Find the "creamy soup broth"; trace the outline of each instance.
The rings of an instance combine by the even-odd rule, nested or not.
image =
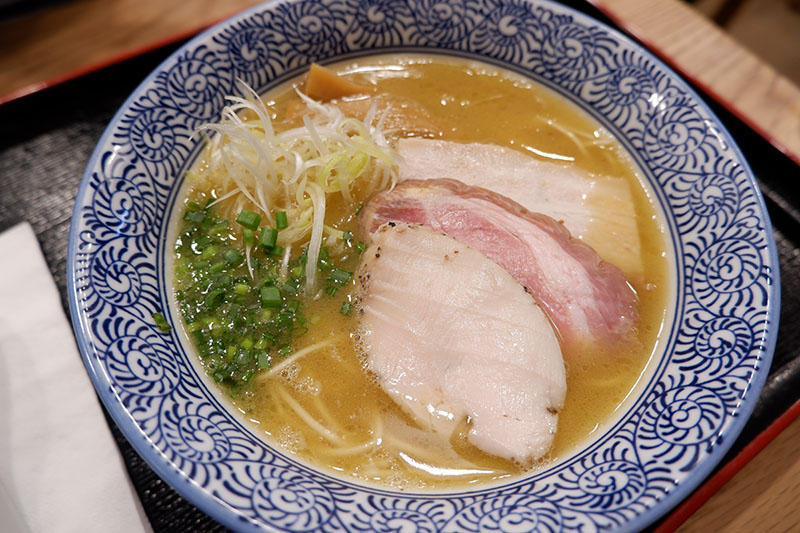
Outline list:
[[[651,201],[625,151],[589,117],[566,100],[543,87],[488,66],[436,57],[403,58],[386,56],[333,66],[342,76],[377,87],[377,91],[412,98],[448,126],[437,137],[451,141],[491,143],[522,151],[531,156],[558,162],[568,161],[591,174],[624,177],[631,185],[642,245],[643,275],[629,278],[639,297],[640,324],[631,347],[610,353],[595,347],[581,346],[579,355],[564,353],[567,361],[567,400],[559,416],[558,429],[550,454],[531,468],[539,468],[569,455],[603,428],[631,393],[653,354],[664,317],[669,285],[663,233]],[[340,314],[341,297],[356,291],[353,280],[338,297],[305,302],[309,331],[296,339],[295,354],[303,354],[304,347],[313,347],[294,363],[266,376],[256,375],[248,389],[232,399],[234,405],[266,438],[288,453],[343,476],[397,488],[450,488],[518,476],[527,470],[520,465],[485,454],[467,442],[468,420],[444,447],[438,437],[422,432],[369,376],[350,336],[357,324],[357,312],[348,317]],[[279,129],[288,104],[298,99],[292,87],[283,86],[263,96]],[[352,207],[331,196],[328,207],[341,229],[349,229],[360,238]],[[219,194],[210,183],[189,181],[188,199],[200,200]],[[353,253],[341,263],[348,270],[357,271],[359,256]],[[302,78],[292,84],[302,87]],[[369,200],[362,194],[358,201]]]

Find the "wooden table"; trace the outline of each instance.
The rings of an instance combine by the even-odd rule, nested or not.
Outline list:
[[[0,23],[0,104],[143,52],[183,39],[232,14],[261,2],[257,0],[193,0],[75,0],[43,11]],[[678,0],[592,0],[593,4],[647,45],[679,71],[725,105],[759,133],[800,164],[800,89]],[[682,531],[784,531],[800,529],[800,511],[796,511],[800,497],[800,420],[790,421],[800,413],[800,403],[779,422],[786,428],[771,444],[767,442],[776,431],[766,435],[752,445],[749,453],[758,455],[737,473],[730,471],[717,481],[733,477],[697,511],[681,525],[690,508],[664,527],[670,529],[680,526]]]
[[[784,532],[800,530],[800,418],[796,418],[800,412],[799,401],[781,423],[789,423],[773,440],[705,502],[696,502],[703,505],[678,527],[680,532],[748,532],[767,531]],[[667,520],[665,531],[679,524],[678,515],[675,520]],[[765,432],[761,440],[768,440],[774,434]],[[754,441],[755,453],[761,443]],[[793,422],[788,419],[795,416]]]
[[[0,103],[69,79],[139,53],[185,38],[212,24],[257,3],[261,0],[227,0],[223,2],[211,0],[74,0],[44,11],[0,23]],[[753,128],[800,164],[800,89],[684,4],[676,0],[589,0],[712,96],[723,102]]]

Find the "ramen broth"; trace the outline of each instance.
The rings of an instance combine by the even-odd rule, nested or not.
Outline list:
[[[550,453],[532,469],[567,456],[608,422],[635,386],[653,352],[663,320],[668,283],[663,236],[652,205],[630,161],[616,141],[577,108],[549,90],[493,67],[435,57],[381,57],[332,67],[345,77],[375,87],[377,91],[415,99],[444,127],[437,137],[453,141],[490,143],[515,149],[545,160],[571,163],[591,174],[623,177],[631,183],[641,239],[644,279],[637,275],[629,280],[638,294],[640,319],[635,341],[623,351],[582,346],[579,354],[564,353],[568,380],[566,402],[558,417],[558,430]],[[345,317],[341,312],[341,301],[356,295],[354,278],[335,296],[303,301],[309,331],[295,339],[294,356],[255,375],[247,388],[230,400],[243,415],[284,451],[342,475],[400,489],[456,487],[517,476],[528,468],[484,453],[467,442],[468,420],[444,446],[440,437],[422,432],[365,371],[364,363],[351,337],[357,326],[357,312]],[[338,229],[353,231],[355,240],[367,240],[359,234],[353,206],[344,203],[339,195],[328,195],[328,220],[338,221]],[[287,105],[298,98],[293,88],[285,86],[262,96],[273,114],[275,129],[280,129]],[[212,181],[188,180],[187,201],[221,196]],[[356,272],[360,256],[354,252],[339,260],[341,269]],[[353,191],[359,204],[368,200],[360,190]]]

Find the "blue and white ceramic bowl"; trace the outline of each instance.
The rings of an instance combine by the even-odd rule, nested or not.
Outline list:
[[[113,119],[90,161],[77,196],[69,244],[68,274],[74,327],[86,365],[102,400],[127,438],[157,472],[188,499],[223,524],[240,531],[279,530],[440,531],[517,530],[557,531],[634,530],[647,526],[689,494],[721,459],[750,414],[769,367],[777,330],[778,262],[765,207],[749,168],[725,128],[683,81],[645,50],[596,21],[554,3],[536,0],[276,0],[248,11],[204,33],[176,52],[142,83]],[[181,320],[170,306],[165,264],[172,247],[165,238],[183,176],[199,151],[194,128],[219,116],[226,95],[235,93],[237,77],[262,92],[303,72],[312,61],[326,62],[395,51],[437,53],[490,62],[542,83],[585,110],[618,138],[640,168],[664,220],[677,287],[660,353],[621,414],[586,448],[545,470],[505,484],[444,494],[412,494],[362,486],[299,463],[264,442],[211,391],[179,337],[158,332],[150,317],[160,311],[173,323]]]

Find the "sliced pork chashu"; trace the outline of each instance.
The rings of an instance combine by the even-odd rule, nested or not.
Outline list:
[[[466,416],[472,424],[467,439],[487,453],[523,463],[543,456],[551,445],[566,390],[565,369],[558,340],[546,316],[523,287],[501,267],[467,245],[422,226],[388,223],[375,232],[358,274],[362,289],[360,300],[360,337],[368,367],[391,397],[423,424],[448,437]]]
[[[563,222],[572,235],[593,247],[603,259],[619,267],[632,279],[639,279],[643,273],[640,239],[631,189],[624,178],[590,175],[572,166],[541,161],[514,150],[494,145],[477,143],[464,143],[418,138],[408,138],[398,141],[397,151],[402,158],[400,164],[400,179],[418,180],[444,178],[455,179],[466,184],[486,188],[514,200],[532,212],[541,213]]]
[[[622,271],[612,264],[603,261],[591,247],[573,238],[563,225],[547,215],[531,212],[512,200],[483,188],[468,186],[456,180],[440,179],[402,182],[392,190],[377,195],[362,210],[360,220],[363,230],[368,234],[390,221],[421,224],[445,234],[478,250],[501,266],[529,291],[552,321],[565,343],[588,342],[612,346],[627,339],[638,323],[637,300]]]

